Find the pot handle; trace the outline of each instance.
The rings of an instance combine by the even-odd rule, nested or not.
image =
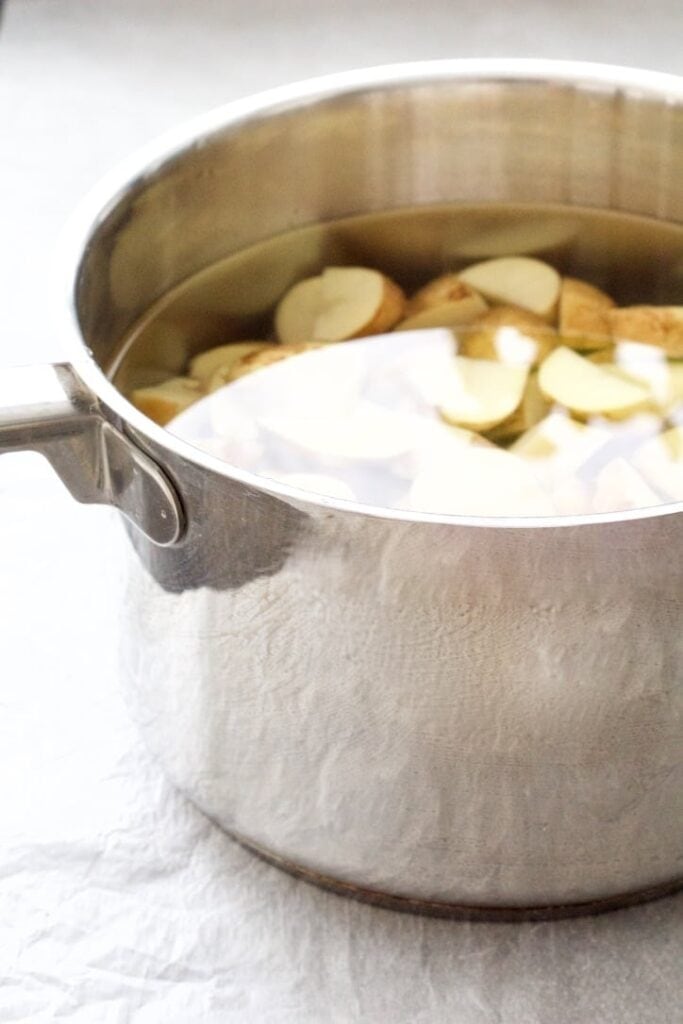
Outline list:
[[[98,400],[68,364],[4,368],[0,376],[0,453],[24,450],[37,451],[48,459],[74,498],[79,502],[113,505],[153,542],[161,546],[170,546],[180,539],[184,525],[182,506],[173,486],[153,460],[143,452],[104,417]]]

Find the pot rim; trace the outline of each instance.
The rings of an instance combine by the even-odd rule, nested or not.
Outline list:
[[[562,528],[624,522],[668,516],[683,511],[683,501],[618,512],[547,516],[469,516],[407,511],[319,495],[242,470],[186,442],[146,417],[115,387],[97,363],[86,344],[79,325],[75,299],[78,276],[89,241],[99,225],[133,186],[143,182],[164,165],[217,131],[229,127],[236,130],[246,122],[314,104],[330,98],[367,90],[442,81],[479,82],[531,81],[557,85],[567,84],[605,91],[648,94],[669,104],[683,104],[683,76],[604,63],[527,58],[457,58],[385,64],[329,74],[274,87],[227,103],[186,120],[169,129],[114,166],[85,196],[66,223],[54,255],[52,281],[58,336],[64,340],[69,359],[87,386],[141,439],[218,474],[306,509],[333,510],[372,518],[441,525],[512,529]]]

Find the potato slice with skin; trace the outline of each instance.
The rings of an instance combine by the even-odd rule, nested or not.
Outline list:
[[[476,319],[469,329],[458,332],[458,350],[460,355],[482,359],[490,359],[517,365],[537,365],[553,350],[558,340],[554,330],[539,317],[520,308],[507,305],[491,309]]]
[[[488,438],[497,443],[506,443],[523,433],[529,430],[543,419],[549,412],[549,404],[539,387],[537,373],[531,373],[527,380],[521,404],[508,418],[487,433]]]
[[[339,341],[383,333],[389,330],[402,318],[405,308],[405,296],[401,289],[387,277],[376,270],[360,267],[331,267],[324,270],[322,291],[323,307],[316,318],[312,340],[328,342]]]
[[[337,342],[387,332],[402,318],[405,307],[405,297],[399,286],[378,271],[367,267],[327,267],[320,276],[300,282],[287,292],[276,308],[275,323],[277,335],[284,344],[296,344],[310,341]]]
[[[321,347],[323,343],[309,342],[297,344],[273,344],[264,349],[260,349],[246,354],[227,368],[225,374],[221,368],[213,376],[209,385],[209,390],[214,391],[225,384],[230,383],[248,374],[293,356],[317,349]]]
[[[477,318],[486,305],[479,297],[473,297],[426,308],[399,322],[393,330],[397,331],[422,329],[442,327],[448,328],[461,326],[470,323]]]
[[[559,304],[559,331],[566,345],[577,350],[591,350],[606,344],[611,338],[611,328],[608,313],[616,305],[609,295],[587,282],[571,277],[563,277],[561,286]]]
[[[198,354],[191,359],[189,365],[189,373],[191,377],[197,380],[204,386],[208,386],[211,379],[219,369],[224,371],[244,356],[255,351],[261,351],[273,346],[272,343],[254,340],[233,342],[213,348]]]
[[[407,317],[411,317],[423,311],[447,304],[454,304],[467,303],[473,308],[477,308],[477,315],[487,310],[487,304],[479,293],[459,277],[458,273],[447,273],[436,278],[429,282],[417,291],[407,302],[405,313]]]
[[[683,401],[683,362],[667,360],[664,353],[656,347],[633,342],[623,342],[587,356],[589,360],[603,366],[606,370],[624,379],[633,381],[649,389],[653,402],[666,416],[677,409]]]
[[[556,333],[555,329],[537,315],[522,308],[511,304],[502,304],[494,307],[481,314],[475,322],[475,326],[483,327],[513,326],[526,331],[534,338],[537,334],[542,337],[548,336],[555,337]]]
[[[673,375],[665,355],[659,348],[635,342],[622,342],[614,345],[614,364],[605,367],[619,376],[636,382],[650,390],[653,405],[663,410],[668,409],[674,396],[672,392]]]
[[[296,344],[313,340],[315,321],[322,304],[322,275],[302,280],[289,289],[281,299],[276,308],[274,320],[276,335],[283,344]]]
[[[154,386],[134,390],[131,395],[131,401],[143,413],[160,425],[164,426],[183,411],[203,396],[204,390],[199,382],[191,378],[183,377],[176,377]]]
[[[617,341],[632,341],[658,347],[671,358],[683,358],[683,307],[675,306],[661,307],[642,305],[615,309],[609,312],[608,317],[613,339]]]
[[[605,343],[605,339],[585,336],[579,337],[567,337],[558,333],[558,344],[572,349],[587,357],[592,356],[599,352],[604,352],[608,347]]]
[[[616,366],[615,359],[616,349],[614,345],[609,345],[590,352],[586,351],[583,353],[585,358],[591,362],[600,365]],[[566,339],[560,337],[560,344],[566,347],[572,347],[565,344]]]
[[[449,381],[443,381],[445,397],[439,407],[439,413],[445,421],[452,425],[485,431],[507,419],[521,403],[529,369],[522,366],[513,366],[486,360],[478,360],[457,356],[453,360],[453,372]]]
[[[528,257],[516,257],[512,256],[489,260],[474,265],[459,273],[460,279],[470,285],[486,299],[495,303],[518,306],[535,314],[547,322],[554,322],[560,290],[560,277],[556,270],[544,262]]]
[[[649,407],[651,400],[649,389],[633,381],[623,379],[602,366],[593,363],[566,347],[559,347],[542,364],[539,371],[539,387],[548,400],[556,402],[581,416],[602,415],[609,418],[619,419]]]
[[[656,390],[662,400],[658,402],[657,397],[653,392],[651,384],[646,375],[640,374],[634,366],[628,368],[619,365],[615,362],[609,361],[603,358],[598,360],[590,360],[598,365],[607,372],[621,380],[638,384],[646,388],[650,391],[650,396],[653,406],[659,405],[663,408],[666,404],[666,390],[663,391],[661,387]],[[666,374],[666,367],[663,372]],[[590,359],[590,355],[585,357]]]

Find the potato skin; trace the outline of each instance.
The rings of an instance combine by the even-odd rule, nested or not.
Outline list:
[[[130,396],[133,403],[138,409],[159,425],[165,426],[177,415],[204,395],[204,390],[199,382],[191,378],[185,377],[175,377],[157,385],[134,390]]]
[[[596,287],[580,279],[565,276],[562,280],[559,304],[559,331],[566,341],[567,346],[580,351],[594,349],[604,346],[612,336],[608,312],[616,306],[611,297]]]
[[[612,336],[615,341],[626,340],[634,341],[659,347],[668,357],[678,359],[683,358],[683,307],[660,307],[643,305],[612,309],[608,315]]]
[[[451,302],[456,302],[466,299],[479,298],[485,308],[486,303],[472,287],[462,280],[454,273],[447,273],[436,278],[422,287],[408,300],[405,310],[405,317],[412,316],[429,308]]]
[[[230,367],[226,379],[222,383],[229,383],[258,370],[293,356],[325,346],[321,341],[295,344],[275,344],[263,350],[255,351],[245,355]]]

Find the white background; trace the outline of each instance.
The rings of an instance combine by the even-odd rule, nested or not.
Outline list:
[[[683,897],[589,921],[516,926],[468,925],[406,917],[357,905],[291,880],[237,848],[169,787],[127,720],[116,680],[117,612],[113,588],[117,529],[107,511],[74,505],[38,457],[5,456],[0,471],[0,1023],[65,1021],[71,1024],[224,1024],[228,1022],[337,1022],[499,1024],[668,1024],[680,1019],[683,996]],[[63,222],[84,191],[117,160],[181,118],[261,88],[333,70],[391,61],[435,57],[509,55],[600,60],[682,72],[683,12],[680,0],[669,2],[467,2],[258,0],[16,0],[8,3],[0,32],[0,361],[10,363],[60,357],[46,293],[52,250]]]

